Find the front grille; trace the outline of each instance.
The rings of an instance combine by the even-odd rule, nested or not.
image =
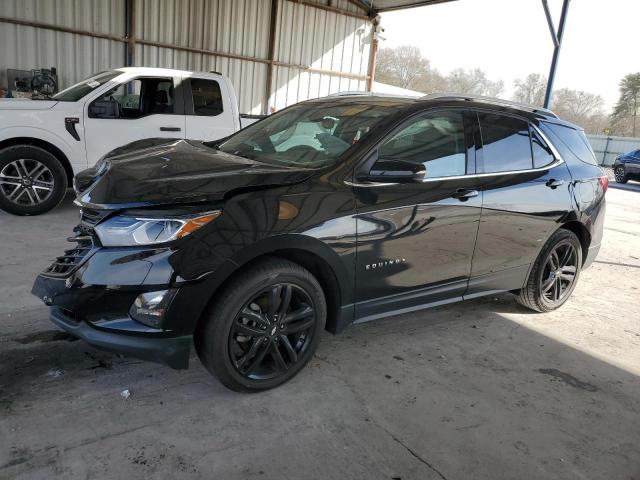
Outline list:
[[[90,252],[95,249],[94,234],[93,227],[109,215],[113,211],[82,208],[81,213],[80,224],[73,229],[74,235],[68,238],[68,241],[77,244],[72,248],[65,250],[63,255],[57,257],[55,261],[46,269],[44,270],[43,274],[57,277],[67,277],[77,269]]]
[[[76,226],[74,230],[75,235],[66,239],[77,244],[72,248],[65,250],[63,255],[57,257],[55,261],[43,272],[54,276],[66,276],[73,272],[86,256],[93,248],[93,240],[90,232],[88,232],[80,226]]]

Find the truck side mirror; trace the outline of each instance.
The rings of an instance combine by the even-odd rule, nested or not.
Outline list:
[[[90,118],[113,119],[120,118],[119,111],[119,105],[115,100],[111,99],[112,100],[97,99],[90,104],[88,108],[88,115]]]

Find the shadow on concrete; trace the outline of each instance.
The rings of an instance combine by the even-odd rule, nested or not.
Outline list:
[[[191,472],[215,472],[219,478],[246,478],[254,475],[275,478],[285,472],[305,472],[305,478],[636,478],[640,471],[640,384],[638,376],[511,321],[505,315],[522,312],[508,294],[351,327],[342,336],[325,335],[315,358],[297,378],[280,388],[257,395],[236,394],[225,389],[192,358],[192,370],[177,372],[161,366],[99,352],[81,342],[71,342],[50,332],[2,339],[0,355],[0,409],[6,448],[0,452],[0,477],[36,476],[64,471],[67,477],[112,475],[163,474],[183,468]],[[119,393],[126,388],[133,394],[127,401]],[[44,307],[29,315],[46,315]]]

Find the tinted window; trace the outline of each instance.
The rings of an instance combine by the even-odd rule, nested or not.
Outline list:
[[[522,120],[494,114],[486,114],[480,113],[479,117],[483,148],[483,152],[484,172],[490,173],[494,172],[523,170],[532,168],[532,154],[528,123]]]
[[[442,177],[462,175],[466,174],[466,153],[463,116],[462,112],[435,112],[422,115],[410,121],[381,145],[379,149],[379,161],[398,160],[424,165],[426,172],[426,177]]]
[[[194,109],[195,115],[210,116],[215,116],[223,112],[223,106],[221,90],[217,81],[205,79],[191,78],[191,85]]]
[[[563,157],[565,156],[567,151],[581,161],[593,165],[597,165],[595,155],[583,131],[557,124],[543,122],[542,126],[548,137],[547,129],[551,131],[552,135],[550,138]],[[560,144],[557,143],[559,139]]]
[[[550,164],[555,161],[555,158],[549,147],[535,130],[531,128],[531,139],[533,158],[533,164],[534,168],[540,168]]]

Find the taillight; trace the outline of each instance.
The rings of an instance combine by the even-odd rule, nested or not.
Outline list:
[[[607,192],[609,184],[609,180],[607,175],[603,175],[598,178],[599,183],[602,188],[603,194]]]

